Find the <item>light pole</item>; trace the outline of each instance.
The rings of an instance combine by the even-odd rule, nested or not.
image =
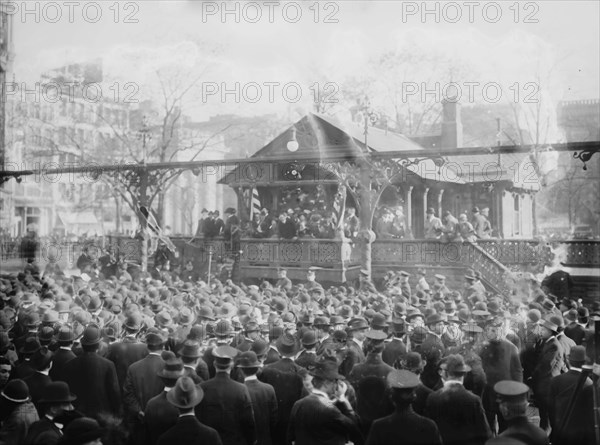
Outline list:
[[[148,226],[146,217],[142,215],[140,209],[142,208],[148,208],[147,204],[148,198],[148,182],[149,178],[148,171],[146,167],[147,148],[147,144],[152,138],[148,124],[147,117],[143,115],[141,128],[137,131],[137,139],[142,141],[142,153],[141,166],[138,170],[139,174],[138,207],[138,218],[140,222],[142,233],[142,242],[141,263],[142,272],[146,272],[148,264]]]

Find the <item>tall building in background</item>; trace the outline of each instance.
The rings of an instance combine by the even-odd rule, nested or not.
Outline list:
[[[12,15],[6,12],[4,6],[4,1],[0,0],[0,162],[4,167],[6,160],[6,91],[5,86],[7,81],[11,80],[12,76],[12,63],[14,58],[13,43],[13,26]],[[14,208],[10,191],[2,184],[0,184],[0,234],[3,234],[10,221]]]
[[[119,135],[128,131],[130,106],[107,94],[110,86],[103,82],[102,62],[98,60],[89,63],[71,64],[44,73],[36,85],[24,85],[17,82],[19,89],[10,95],[6,104],[9,123],[9,142],[7,146],[7,160],[25,168],[39,169],[85,165],[92,163],[111,163],[120,156]],[[63,174],[60,178],[40,174],[25,177],[19,182],[10,180],[7,184],[13,198],[13,207],[10,224],[5,225],[13,236],[22,235],[33,226],[41,236],[98,235],[119,229],[126,232],[134,230],[132,217],[119,200],[114,189],[101,181],[86,175]]]

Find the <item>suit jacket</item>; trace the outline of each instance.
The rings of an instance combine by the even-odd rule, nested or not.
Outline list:
[[[445,386],[429,395],[426,408],[426,415],[437,423],[444,445],[483,445],[491,436],[491,431],[487,422],[482,405],[481,399],[467,390],[459,383],[452,383]]]
[[[407,354],[407,350],[406,346],[402,340],[395,338],[386,344],[382,353],[382,360],[388,365],[393,367],[397,359]]]
[[[253,445],[256,439],[256,433],[252,403],[248,390],[246,386],[231,379],[227,373],[219,372],[213,379],[200,383],[204,393],[203,401],[196,407],[196,415],[206,425],[217,430],[224,445]]]
[[[123,340],[110,344],[107,351],[106,358],[114,363],[117,375],[119,388],[122,390],[124,386],[129,366],[147,356],[149,352],[146,345],[143,343],[134,341],[128,337]]]
[[[0,428],[0,443],[14,445],[25,444],[24,440],[28,433],[30,426],[39,419],[38,413],[32,402],[27,402],[16,405],[11,414],[2,422],[2,426]]]
[[[56,444],[63,434],[59,428],[52,421],[45,417],[44,417],[31,425],[24,443],[28,445],[52,445]]]
[[[277,399],[279,419],[273,435],[275,444],[285,443],[290,415],[295,402],[307,394],[303,382],[301,374],[304,370],[289,359],[282,359],[277,362],[263,368],[258,378],[263,382],[271,385],[274,389]]]
[[[275,430],[278,418],[278,411],[277,400],[274,389],[271,385],[261,382],[255,378],[244,382],[248,390],[252,402],[257,435],[257,445],[270,445],[273,443],[272,434]]]
[[[160,355],[153,353],[134,363],[128,369],[123,392],[123,401],[126,408],[132,415],[144,410],[149,400],[160,393],[164,387],[162,380],[158,377],[157,372],[162,369],[164,363]]]
[[[442,445],[441,437],[437,425],[432,420],[417,414],[410,408],[401,411],[397,411],[386,417],[374,421],[372,425],[365,445]]]
[[[107,413],[118,416],[121,410],[121,398],[115,366],[111,361],[99,356],[93,352],[84,352],[82,355],[68,362],[65,366],[65,376],[71,390],[78,398],[72,404],[87,416],[95,418],[102,413]]]
[[[491,341],[484,344],[479,354],[481,358],[481,364],[485,373],[487,384],[493,387],[498,381],[505,380],[511,380],[523,382],[523,371],[518,351],[515,345],[505,339],[498,341]]]
[[[36,370],[31,364],[30,360],[24,360],[17,364],[12,370],[11,374],[10,379],[24,379],[34,374]]]
[[[179,410],[166,399],[167,392],[163,390],[160,394],[149,400],[146,406],[144,418],[144,422],[146,426],[147,443],[151,445],[155,445],[160,437],[178,422]]]
[[[53,381],[64,381],[64,368],[65,364],[77,356],[69,349],[69,350],[59,348],[54,352],[52,360],[52,367],[49,372],[49,375]]]
[[[552,443],[582,443],[585,426],[586,416],[584,411],[585,407],[583,400],[583,389],[592,385],[592,381],[587,378],[575,402],[574,409],[565,428],[561,433],[559,429],[566,415],[567,408],[582,373],[574,370],[569,371],[553,378],[550,382],[549,399],[551,402],[549,406],[549,418],[552,429]]]
[[[161,445],[184,444],[189,445],[203,445],[207,444],[222,445],[219,435],[215,430],[200,423],[196,417],[192,415],[188,415],[178,418],[176,424],[159,437],[157,444]]]
[[[49,376],[37,371],[35,373],[25,379],[24,380],[28,387],[31,399],[34,405],[38,406],[38,402],[42,395],[44,388],[53,381]]]
[[[277,350],[271,347],[268,350],[266,358],[264,364],[268,365],[277,361],[280,360],[281,356]]]
[[[351,440],[355,445],[363,444],[364,440],[360,431],[357,416],[346,411],[342,405],[325,405],[316,394],[312,394],[294,403],[289,423],[286,443],[290,445],[293,441],[297,445],[344,445]]]

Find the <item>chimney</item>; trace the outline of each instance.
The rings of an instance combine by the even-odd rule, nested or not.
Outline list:
[[[463,147],[463,130],[460,109],[460,105],[455,98],[451,98],[442,100],[443,111],[441,137],[441,149]]]

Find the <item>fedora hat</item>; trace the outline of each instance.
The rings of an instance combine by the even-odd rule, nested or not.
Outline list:
[[[77,397],[71,393],[69,387],[67,383],[62,381],[55,381],[47,384],[44,388],[42,392],[42,396],[39,400],[38,403],[54,404],[67,403],[74,401]]]
[[[262,356],[266,355],[269,349],[269,343],[259,338],[252,343],[251,347],[251,351],[255,352],[257,356]]]
[[[178,379],[174,388],[167,393],[167,400],[173,405],[178,408],[185,409],[193,408],[201,402],[204,396],[204,393],[199,383],[197,386],[190,377],[184,376]]]
[[[130,314],[127,318],[124,324],[124,327],[130,330],[134,331],[138,331],[142,328],[143,319],[140,313],[135,312],[135,313]]]
[[[348,330],[351,331],[367,329],[369,329],[369,326],[367,322],[364,318],[354,318],[348,322]]]
[[[314,345],[318,342],[316,334],[314,330],[308,330],[303,334],[302,339],[302,344],[303,346],[307,346],[309,347]]]
[[[311,376],[319,378],[325,380],[334,381],[343,378],[338,372],[338,365],[336,361],[332,360],[323,360],[315,363],[314,367],[309,373]]]
[[[180,349],[179,354],[181,357],[192,358],[199,358],[202,354],[200,351],[200,345],[198,342],[191,340],[186,340],[183,344],[182,348]]]
[[[181,359],[177,358],[172,351],[165,351],[160,355],[164,363],[163,367],[157,372],[157,376],[168,379],[177,379],[183,375],[183,364]]]
[[[382,330],[388,327],[389,326],[384,315],[380,313],[376,313],[373,317],[372,321],[371,322],[371,328],[373,329],[377,329]]]
[[[153,329],[149,329],[145,337],[145,342],[147,345],[154,346],[158,346],[164,344],[166,340],[163,337],[161,331],[155,328],[151,328]]]
[[[558,333],[559,326],[548,319],[543,319],[543,318],[538,321],[538,325],[542,326],[546,328],[554,333]]]
[[[294,336],[288,333],[284,333],[284,334],[280,336],[276,343],[277,350],[283,355],[287,355],[289,356],[294,355],[297,351],[297,345]]]
[[[424,366],[422,356],[417,352],[409,352],[399,361],[401,368],[407,370],[415,372],[421,372]]]
[[[428,326],[434,324],[440,323],[441,322],[446,323],[446,320],[440,314],[436,312],[428,316],[426,320],[426,325]]]
[[[237,363],[237,367],[242,368],[257,368],[261,366],[261,364],[255,352],[250,350],[242,353],[238,356]]]

